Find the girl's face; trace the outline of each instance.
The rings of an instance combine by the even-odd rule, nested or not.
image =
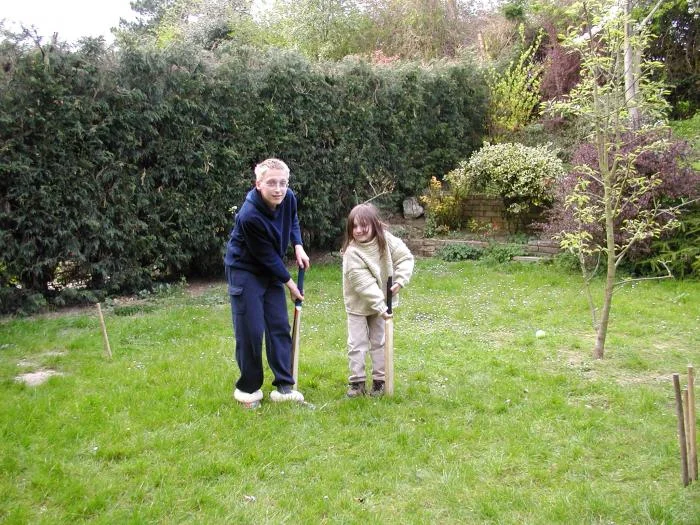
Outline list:
[[[374,232],[371,224],[367,223],[362,223],[358,221],[354,223],[352,233],[353,233],[353,237],[356,242],[367,242],[371,240],[374,236]]]
[[[282,202],[286,195],[288,184],[288,178],[282,170],[271,168],[268,169],[260,180],[256,181],[256,186],[267,206],[274,210]]]

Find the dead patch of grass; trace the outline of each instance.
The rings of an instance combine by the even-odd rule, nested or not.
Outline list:
[[[24,383],[29,386],[38,386],[46,382],[51,377],[64,375],[63,373],[53,369],[40,369],[35,371],[22,374],[15,377],[15,381]]]

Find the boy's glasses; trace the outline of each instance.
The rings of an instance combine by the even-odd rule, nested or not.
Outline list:
[[[286,189],[288,186],[288,181],[283,180],[281,181],[271,180],[267,180],[262,184],[268,188],[273,189],[277,188],[282,189]]]

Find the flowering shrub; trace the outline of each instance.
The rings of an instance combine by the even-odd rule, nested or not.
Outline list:
[[[425,232],[426,236],[431,237],[440,234],[448,233],[452,229],[460,229],[462,219],[461,206],[456,197],[452,194],[443,190],[442,183],[434,175],[431,179],[427,193],[419,198],[426,209],[426,228]]]
[[[543,68],[542,64],[535,61],[534,56],[541,43],[542,34],[540,33],[531,46],[522,51],[518,58],[511,63],[504,71],[500,72],[493,69],[489,70],[486,77],[490,92],[490,99],[488,117],[488,124],[490,136],[494,138],[501,137],[505,134],[519,129],[525,125],[537,111],[540,100],[540,81]],[[520,30],[523,39],[523,26]]]
[[[446,178],[452,185],[455,195],[462,199],[474,194],[482,194],[501,197],[506,207],[506,214],[524,226],[530,218],[553,202],[556,182],[565,175],[563,164],[550,149],[547,145],[530,147],[517,143],[505,143],[494,145],[487,145],[472,155],[468,161],[460,163],[459,167],[448,174]]]

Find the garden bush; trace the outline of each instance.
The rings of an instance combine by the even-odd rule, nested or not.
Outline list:
[[[676,278],[700,278],[700,208],[696,205],[687,212],[678,217],[680,223],[679,227],[667,236],[652,241],[648,249],[648,253],[632,264],[632,271],[637,274],[644,275],[657,275],[664,274],[667,267]]]
[[[425,206],[426,220],[425,229],[424,233],[426,237],[433,237],[440,234],[445,234],[452,230],[457,230],[461,228],[464,218],[461,202],[456,196],[449,191],[444,189],[442,181],[433,176],[427,189],[420,198],[420,202]]]
[[[493,145],[487,144],[471,156],[468,161],[460,162],[459,167],[447,174],[446,179],[451,183],[453,192],[461,199],[474,194],[483,194],[502,198],[509,218],[522,228],[526,227],[533,218],[545,209],[553,202],[557,183],[564,175],[563,163],[547,145],[530,147],[517,143],[506,143]]]
[[[683,203],[695,200],[700,196],[700,173],[692,169],[689,163],[691,150],[687,142],[674,139],[668,130],[657,130],[638,134],[630,133],[624,137],[619,151],[620,155],[641,150],[642,146],[662,140],[663,148],[645,152],[635,157],[634,166],[638,176],[660,180],[659,184],[641,198],[627,205],[615,219],[618,245],[626,243],[626,231],[620,227],[623,221],[637,217],[647,210],[667,208],[671,213],[661,214],[659,219],[662,223],[675,217],[674,207],[681,206],[677,220],[690,222],[686,225],[681,224],[680,230],[669,232],[656,241],[649,239],[637,242],[627,254],[625,268],[633,273],[652,274],[667,273],[659,261],[663,259],[672,263],[678,276],[693,275],[693,257],[689,255],[695,252],[695,248],[699,243],[697,228],[693,226],[693,208],[683,209]],[[603,191],[600,183],[589,175],[578,171],[572,171],[558,184],[555,203],[548,212],[548,221],[540,227],[545,235],[554,236],[563,231],[573,231],[575,227],[572,216],[564,202],[582,176],[590,179],[588,191],[599,194]],[[595,145],[586,143],[579,146],[571,164],[587,166],[595,173],[598,161]],[[597,221],[586,225],[586,232],[591,235],[593,244],[605,245],[603,225]],[[611,157],[618,153],[613,150]]]
[[[442,246],[436,253],[436,257],[445,261],[451,262],[467,260],[479,260],[484,254],[484,249],[479,247],[461,243],[454,243]]]
[[[520,244],[510,243],[505,244],[491,243],[484,250],[483,257],[483,261],[489,264],[502,264],[510,261],[513,257],[526,255],[527,253],[524,246]]]
[[[499,140],[503,135],[517,130],[526,125],[536,112],[540,101],[540,84],[544,66],[532,59],[540,45],[543,36],[541,32],[529,47],[521,51],[518,57],[507,66],[504,71],[490,70],[487,79],[491,94],[489,103],[488,120],[489,133],[492,140]],[[520,26],[520,37],[524,41],[523,26]]]

